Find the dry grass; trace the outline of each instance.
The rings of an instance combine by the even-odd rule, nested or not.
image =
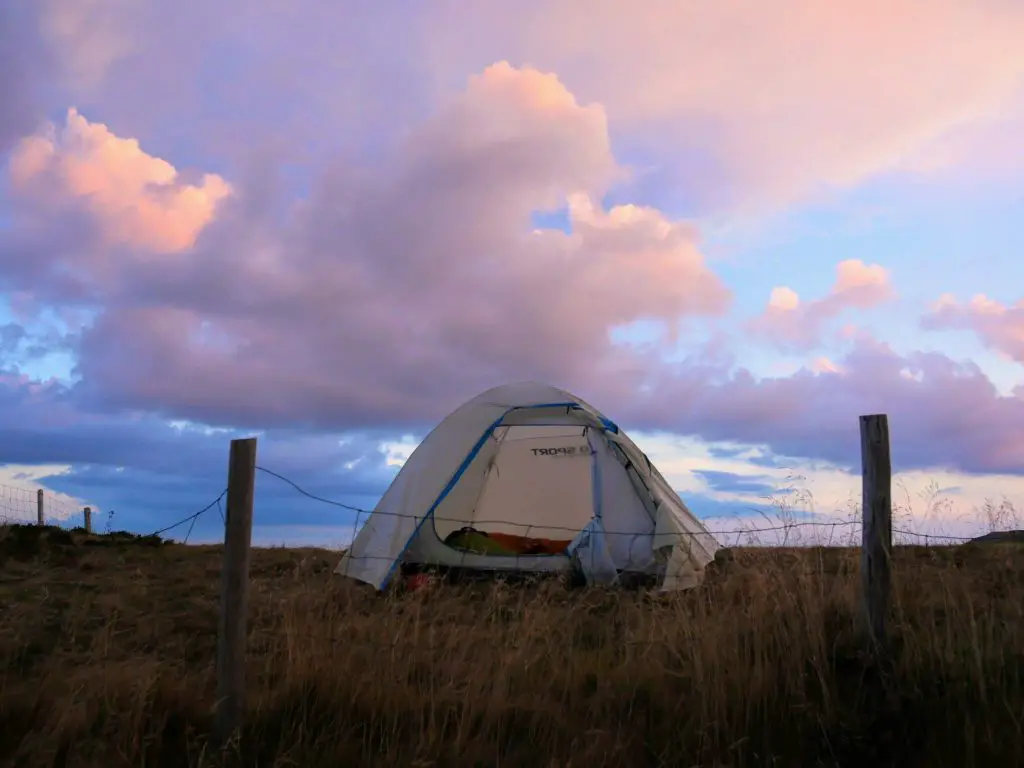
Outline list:
[[[682,597],[656,598],[641,592],[573,591],[551,582],[515,587],[499,583],[440,587],[384,598],[331,575],[336,556],[320,550],[256,550],[253,563],[248,717],[240,748],[227,762],[255,766],[700,766],[825,765],[980,766],[1021,764],[1024,748],[1024,550],[1018,544],[899,549],[895,563],[894,648],[884,665],[864,654],[856,631],[858,576],[855,550],[732,550],[733,558],[715,565],[706,586]],[[211,725],[219,549],[27,527],[0,531],[0,670],[0,764],[15,766],[208,766],[220,763],[205,745]]]

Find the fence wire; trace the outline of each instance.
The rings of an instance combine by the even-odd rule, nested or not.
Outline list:
[[[213,501],[197,511],[165,527],[153,532],[150,536],[159,536],[169,531],[188,523],[189,528],[185,538],[186,543],[190,536],[197,520],[205,513],[210,510],[216,505],[220,511],[220,503],[227,493],[226,487]],[[224,520],[223,512],[221,510],[221,519]]]
[[[0,525],[28,525],[41,523],[48,526],[76,529],[85,526],[85,507],[79,504],[77,500],[46,489],[32,489],[0,484]],[[147,535],[158,536],[185,525],[190,525],[183,540],[187,543],[199,518],[216,505],[223,523],[224,515],[221,503],[227,492],[226,487],[215,499],[199,510]],[[92,532],[97,532],[97,516],[104,514],[99,510],[90,508]],[[106,514],[112,517],[113,511]]]
[[[29,521],[36,522],[37,512],[37,493],[33,490],[0,484],[0,514],[6,522]]]
[[[258,465],[257,470],[285,482],[304,497],[362,515],[386,516],[420,520],[424,519],[425,515],[377,508],[371,510],[333,500],[308,491],[290,478]],[[716,530],[709,529],[705,532],[714,535],[743,534],[751,532],[764,532],[781,531],[812,526],[832,528],[859,525],[863,523],[858,519],[843,519],[817,514],[813,520],[788,521],[774,526]],[[969,541],[974,537],[961,537],[944,534],[928,534],[894,528],[891,530],[895,534],[917,536],[932,539],[945,539],[959,541]],[[579,531],[578,527],[545,524],[533,524],[531,527],[574,533]],[[496,525],[520,525],[511,521],[492,519],[490,520],[473,520],[478,524],[487,526]],[[434,514],[429,517],[435,521],[456,523],[465,522],[465,518],[460,517],[456,518]],[[636,535],[635,532],[624,532],[604,531],[604,535]],[[691,535],[704,535],[705,531],[696,531]]]
[[[46,489],[32,489],[0,484],[0,522],[8,524],[31,524],[40,522],[40,511],[43,524],[67,527],[80,527],[84,525],[84,507],[75,499],[61,493]]]
[[[707,525],[708,521],[725,517],[705,518],[700,529],[658,535],[661,540],[674,537],[677,542],[713,537],[719,545],[762,545],[758,537],[767,534],[783,534],[764,546],[811,545],[828,546],[841,544],[834,539],[841,535],[849,546],[857,543],[856,529],[862,521],[852,517],[844,519],[815,513],[813,519],[788,519],[776,524],[760,526],[746,523],[730,527],[713,528]],[[523,539],[571,539],[581,532],[579,527],[545,523],[526,523],[497,519],[467,521],[463,518],[432,514],[430,518],[433,522],[457,527],[453,532],[471,525],[476,532],[487,533],[489,529],[505,533],[515,529]],[[302,497],[356,514],[351,526],[350,542],[354,540],[362,524],[371,516],[404,518],[421,525],[427,516],[422,511],[417,513],[381,508],[368,509],[349,504],[311,492],[286,475],[258,465],[256,470],[285,483]],[[37,523],[38,509],[38,490],[0,484],[0,523]],[[83,510],[74,499],[51,491],[43,491],[43,523],[79,528],[83,525]],[[225,519],[224,501],[228,492],[226,487],[210,502],[199,509],[152,532],[149,536],[159,536],[188,525],[182,541],[189,542],[199,518],[216,507],[223,525]],[[927,533],[893,526],[891,534],[905,538],[893,544],[904,545],[918,541],[952,544],[972,541],[976,537],[939,533]],[[603,530],[602,534],[620,550],[654,538],[655,532]],[[349,556],[353,560],[391,559],[370,555]],[[534,557],[541,553],[508,554],[517,558]],[[808,529],[814,531],[808,539],[801,533]],[[623,538],[632,539],[627,545],[620,544]],[[478,553],[466,551],[464,558]],[[94,531],[98,521],[92,520]]]

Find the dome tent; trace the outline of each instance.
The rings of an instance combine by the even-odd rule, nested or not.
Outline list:
[[[490,389],[460,406],[436,426],[407,459],[334,571],[384,590],[403,563],[497,571],[556,572],[579,568],[589,583],[615,583],[622,572],[657,575],[664,591],[695,587],[720,546],[633,441],[593,407],[565,391],[544,384],[518,383]]]

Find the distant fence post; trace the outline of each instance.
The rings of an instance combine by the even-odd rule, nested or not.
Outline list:
[[[885,642],[891,583],[892,511],[890,442],[887,414],[861,415],[860,425],[862,464],[862,515],[863,521],[861,563],[864,608],[871,639],[877,646]]]
[[[41,488],[37,490],[37,524],[42,527],[45,523],[44,502],[44,490]]]
[[[223,561],[222,570],[216,670],[217,682],[216,738],[218,748],[224,747],[240,727],[244,708],[246,623],[248,606],[250,550],[253,513],[257,438],[232,439],[230,448]]]
[[[91,507],[86,506],[83,511],[84,519],[84,528],[87,534],[92,532],[91,515]]]

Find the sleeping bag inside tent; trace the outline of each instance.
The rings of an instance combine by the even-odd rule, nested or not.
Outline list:
[[[432,430],[406,461],[338,564],[335,572],[384,589],[404,563],[496,571],[555,572],[578,570],[589,583],[615,584],[624,572],[657,576],[663,590],[683,589],[697,585],[719,546],[643,453],[614,423],[582,400],[562,390],[541,384],[521,383],[490,389],[459,407]]]

